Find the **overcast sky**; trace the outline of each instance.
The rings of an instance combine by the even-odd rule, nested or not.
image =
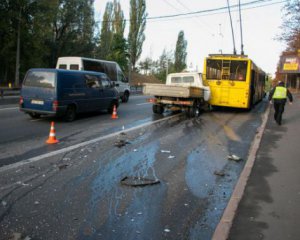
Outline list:
[[[189,15],[167,19],[147,20],[145,33],[146,39],[144,43],[142,56],[140,60],[149,57],[155,60],[161,55],[164,48],[167,50],[174,50],[179,31],[183,30],[188,43],[187,50],[187,65],[198,69],[201,73],[203,70],[203,62],[205,57],[213,53],[233,53],[233,45],[228,11],[223,11],[203,13],[194,15]],[[280,29],[282,13],[283,0],[265,0],[264,7],[260,7],[262,4],[249,5],[242,8],[242,19],[244,46],[244,52],[259,66],[268,73],[274,75],[280,54],[285,48],[284,44],[274,39],[281,33]],[[227,0],[146,0],[146,6],[148,17],[153,17],[194,12],[218,8],[227,7]],[[241,38],[238,11],[232,10],[232,16],[235,38],[237,52],[240,53],[241,49]],[[108,1],[104,0],[95,0],[95,15],[97,21],[101,21]],[[130,0],[119,0],[126,19],[129,19],[129,4]],[[257,0],[241,0],[241,4],[252,2],[257,2]],[[238,0],[229,0],[230,4],[234,5],[238,4]],[[128,33],[129,24],[127,21],[126,26],[126,38]]]

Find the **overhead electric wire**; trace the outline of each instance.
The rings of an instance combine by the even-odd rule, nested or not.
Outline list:
[[[226,5],[225,7],[221,7],[217,8],[203,10],[191,12],[178,14],[168,15],[152,17],[147,17],[148,20],[155,19],[168,18],[172,18],[181,16],[194,15],[203,13],[207,13],[217,11],[224,10],[228,8]],[[246,6],[256,4],[258,3],[269,2],[273,0],[257,0],[255,1],[249,2],[241,4],[241,6]],[[230,8],[237,8],[238,6],[238,4],[237,4],[230,6]]]
[[[227,13],[227,10],[222,10],[224,11],[214,13],[200,14],[202,15],[192,16],[187,16],[171,19],[172,18],[164,19],[158,19],[150,20],[150,22],[170,21],[186,19],[198,17],[210,16],[214,15],[223,14]],[[243,8],[243,10],[247,10],[259,8],[274,5],[284,3],[290,0],[282,0],[280,1],[269,3],[262,5],[249,7]],[[236,12],[239,10],[237,9],[235,10],[231,10],[232,12]]]
[[[208,33],[209,31],[212,36],[216,35],[210,30],[212,29],[208,27],[209,24],[208,23],[204,23],[200,22],[198,18],[196,17],[198,16],[193,16],[193,19],[196,21],[192,21],[200,27],[203,28],[203,27],[207,29]],[[190,11],[192,10],[185,5],[179,0],[177,0],[175,1],[185,9],[188,11]]]
[[[225,7],[221,7],[217,8],[202,10],[197,11],[178,14],[151,17],[147,17],[144,19],[149,20],[154,22],[157,21],[166,21],[183,19],[190,18],[220,14],[227,13],[227,11],[228,7],[226,5]],[[257,0],[255,1],[249,2],[241,4],[241,7],[244,7],[243,10],[259,8],[282,3],[288,2],[290,0],[285,0],[273,2],[273,0]],[[234,12],[238,10],[238,4],[236,4],[229,7],[235,9],[230,11]],[[128,22],[131,20],[127,19],[123,20]],[[109,20],[105,22],[111,22],[113,21]],[[260,5],[255,5],[256,4],[262,4]],[[103,22],[105,21],[101,21],[99,22]]]

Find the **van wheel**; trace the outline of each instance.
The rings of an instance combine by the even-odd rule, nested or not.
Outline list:
[[[125,91],[127,92],[124,92],[124,94],[121,100],[122,100],[123,104],[124,103],[128,102],[129,98],[129,92]]]
[[[64,119],[65,121],[70,122],[74,121],[76,117],[76,108],[73,106],[68,106],[68,107],[65,114]]]
[[[30,117],[33,119],[38,119],[42,116],[40,114],[36,113],[29,113]]]

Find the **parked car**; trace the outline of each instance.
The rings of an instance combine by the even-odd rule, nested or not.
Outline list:
[[[78,71],[55,69],[30,69],[26,74],[22,86],[20,97],[20,110],[28,114],[33,118],[38,118],[42,115],[55,116],[63,116],[66,121],[73,121],[78,113],[88,112],[102,110],[106,110],[110,113],[112,112],[114,106],[118,107],[119,101],[118,93],[113,84],[105,73],[86,71]]]

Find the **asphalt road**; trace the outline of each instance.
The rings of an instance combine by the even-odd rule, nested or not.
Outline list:
[[[0,139],[1,147],[0,161],[3,166],[0,170],[0,239],[7,239],[15,233],[33,239],[210,239],[226,205],[236,181],[246,161],[229,161],[226,156],[233,154],[247,160],[248,150],[259,126],[266,103],[261,103],[250,112],[231,110],[221,110],[213,112],[205,112],[193,119],[186,118],[184,114],[167,114],[157,117],[152,114],[151,105],[147,104],[144,96],[138,96],[131,99],[128,104],[122,104],[118,111],[119,119],[113,120],[105,113],[86,115],[71,123],[56,122],[56,130],[60,143],[53,146],[45,145],[52,118],[33,121],[27,116],[12,109],[0,111],[1,119]],[[147,178],[157,184],[136,187],[123,184],[148,184]],[[124,178],[132,181],[124,182]],[[13,163],[19,165],[6,165]]]

